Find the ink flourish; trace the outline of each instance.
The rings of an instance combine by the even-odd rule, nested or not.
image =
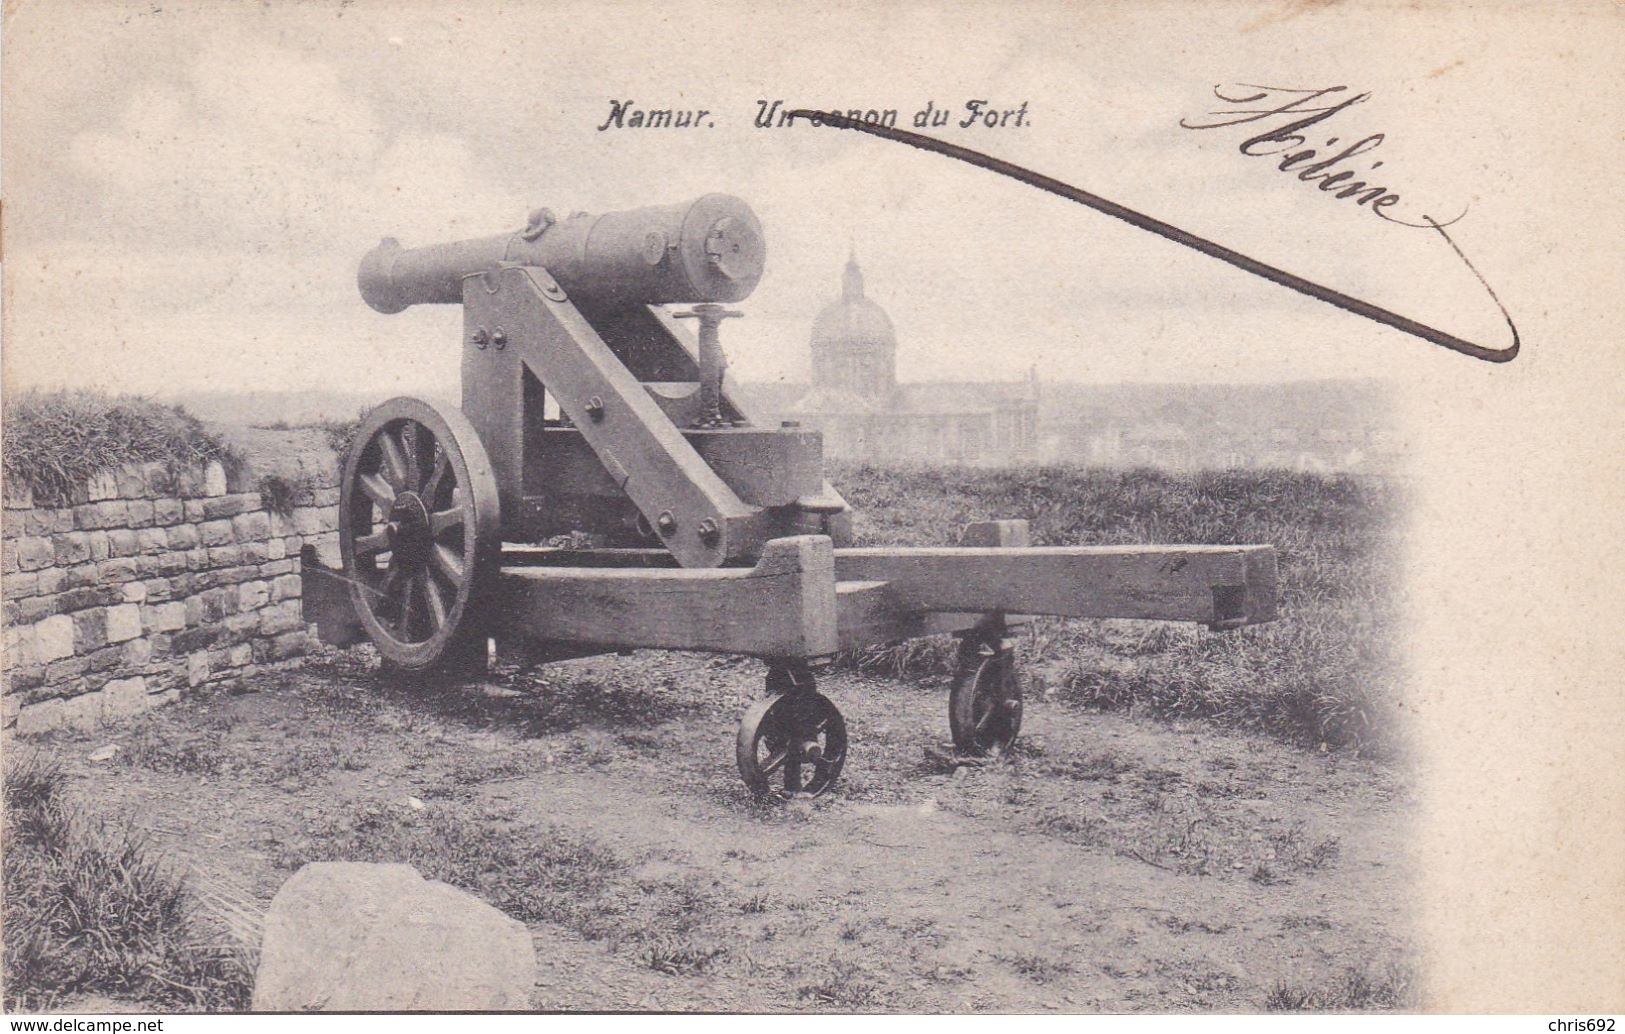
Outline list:
[[[1278,268],[1090,192],[990,155],[919,133],[846,118],[835,113],[796,110],[792,117],[819,118],[824,126],[855,130],[952,158],[1070,200],[1275,283],[1428,342],[1480,360],[1501,363],[1512,360],[1519,353],[1520,341],[1515,323],[1491,287],[1444,229],[1444,225],[1423,214],[1423,227],[1436,231],[1478,280],[1498,308],[1512,335],[1511,345],[1497,350],[1466,340]]]

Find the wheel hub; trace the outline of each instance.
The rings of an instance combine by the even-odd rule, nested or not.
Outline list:
[[[392,557],[404,565],[417,566],[428,562],[433,543],[428,511],[416,493],[404,492],[397,496],[390,510],[387,527]]]

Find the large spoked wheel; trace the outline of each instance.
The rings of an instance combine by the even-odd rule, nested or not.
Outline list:
[[[809,675],[805,684],[797,684],[782,672],[774,672],[768,679],[769,694],[749,708],[741,722],[735,747],[739,770],[750,791],[760,799],[786,799],[821,796],[835,784],[847,755],[847,734],[843,716],[831,701],[811,688]]]
[[[381,404],[363,420],[347,456],[341,488],[340,535],[341,553],[352,602],[369,636],[386,661],[405,669],[421,670],[483,656],[488,628],[485,619],[500,560],[500,517],[496,480],[475,430],[459,411],[442,412],[420,400],[402,397]]]
[[[982,755],[1007,753],[1019,734],[1022,716],[1022,692],[1013,649],[968,638],[962,642],[957,669],[950,686],[949,712],[951,733],[956,748],[966,754]]]

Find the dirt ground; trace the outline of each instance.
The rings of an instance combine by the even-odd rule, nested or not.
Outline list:
[[[528,923],[539,957],[533,1005],[548,1010],[1121,1012],[1414,1007],[1405,906],[1413,882],[1405,847],[1414,798],[1402,768],[1217,729],[1090,712],[1031,689],[1019,748],[1000,763],[957,766],[947,757],[946,686],[825,671],[819,685],[846,713],[853,747],[838,790],[821,800],[768,807],[751,802],[733,767],[734,728],[741,710],[761,692],[763,669],[757,662],[640,653],[495,674],[478,682],[415,684],[387,680],[354,653],[168,707],[113,731],[57,735],[42,745],[63,759],[88,806],[136,826],[187,869],[217,919],[247,942],[280,883],[305,861],[326,858],[400,860],[467,888]]]

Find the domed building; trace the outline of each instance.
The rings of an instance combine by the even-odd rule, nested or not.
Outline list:
[[[1038,392],[1036,372],[1020,383],[933,382],[899,385],[896,374],[897,337],[892,322],[882,307],[866,295],[863,274],[854,256],[850,258],[843,273],[840,295],[820,310],[813,322],[810,341],[812,382],[807,391],[781,415],[823,432],[825,457],[839,459],[925,461],[979,464],[1019,462],[1036,459]]]

